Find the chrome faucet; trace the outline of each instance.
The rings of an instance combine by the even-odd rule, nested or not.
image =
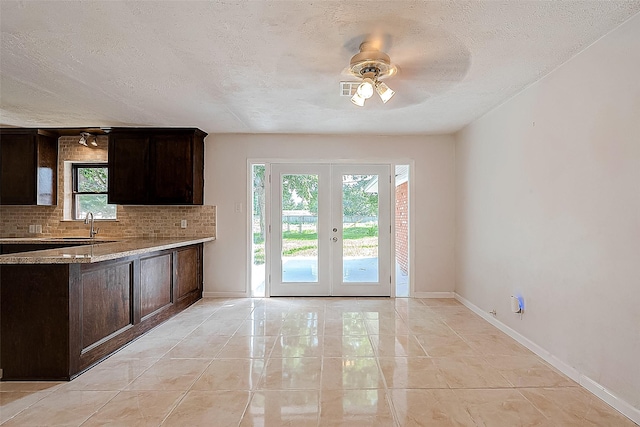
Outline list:
[[[94,229],[94,216],[92,212],[88,212],[85,217],[84,224],[90,224],[90,238],[94,238],[98,233],[100,229]]]

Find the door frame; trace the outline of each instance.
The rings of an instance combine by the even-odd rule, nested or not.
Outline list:
[[[253,164],[265,164],[265,175],[271,176],[271,163],[311,164],[389,164],[393,173],[397,165],[409,165],[409,284],[409,297],[414,297],[415,281],[414,267],[415,247],[415,160],[406,158],[377,158],[379,157],[352,159],[333,159],[261,158],[247,158],[247,169],[246,216],[246,276],[245,292],[248,297],[253,297],[252,292],[253,226],[253,213],[252,209],[253,203]],[[395,243],[396,227],[394,209],[396,202],[395,191],[391,191],[390,200],[391,209],[390,216],[390,221],[392,229],[390,245],[390,256],[393,272],[396,258]],[[271,233],[267,232],[265,238],[265,297],[270,297],[270,255],[267,249],[271,244]],[[271,210],[270,206],[272,187],[270,179],[265,179],[265,197],[267,206],[265,208],[265,225],[268,229],[271,224]],[[391,290],[391,297],[396,297],[396,275],[392,273]],[[395,183],[391,188],[395,188]]]

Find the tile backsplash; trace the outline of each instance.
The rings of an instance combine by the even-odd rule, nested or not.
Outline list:
[[[107,136],[100,136],[97,140],[98,146],[89,148],[78,144],[78,137],[65,137],[59,137],[58,170],[58,206],[0,206],[0,237],[38,237],[61,236],[81,236],[88,235],[88,226],[81,221],[64,221],[64,161],[107,161]],[[95,227],[101,229],[97,237],[172,237],[215,236],[216,228],[216,206],[125,206],[117,205],[117,221],[96,221]],[[29,233],[29,225],[42,225],[42,233]],[[187,220],[187,228],[181,228],[181,220]]]

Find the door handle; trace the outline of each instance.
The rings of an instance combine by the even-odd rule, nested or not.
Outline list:
[[[334,242],[337,242],[338,240],[338,238],[337,237],[333,237],[331,240]]]

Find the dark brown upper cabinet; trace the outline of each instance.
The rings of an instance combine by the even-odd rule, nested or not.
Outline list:
[[[109,171],[109,189],[108,202],[112,204],[155,205],[202,205],[204,186],[204,139],[207,134],[196,128],[113,128],[109,135],[108,167]]]
[[[0,205],[46,205],[50,206],[57,205],[58,137],[56,133],[39,129],[0,129]]]

